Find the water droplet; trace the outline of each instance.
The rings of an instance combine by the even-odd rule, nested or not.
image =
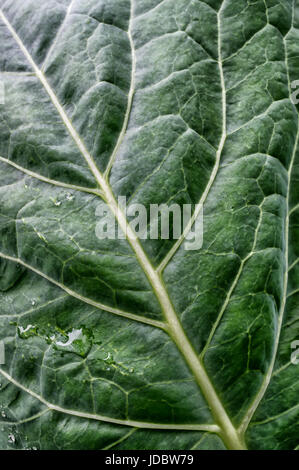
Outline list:
[[[18,333],[21,339],[26,339],[37,334],[37,330],[36,326],[30,324],[26,327],[18,326]]]
[[[74,329],[69,333],[68,334],[68,341],[64,343],[59,341],[55,342],[57,346],[66,347],[71,345],[75,340],[79,339],[82,334],[82,329],[77,329],[79,330]]]
[[[8,438],[8,442],[14,444],[16,440],[14,435],[13,434],[9,434]]]
[[[33,299],[31,302],[31,304],[33,307],[36,303],[37,302]]]
[[[6,415],[4,411],[2,411],[1,414],[2,417],[5,418],[6,418]]]
[[[113,357],[111,353],[109,352],[108,351],[107,355],[108,356],[103,359],[105,362],[109,361],[107,362],[111,362],[113,361]]]
[[[18,327],[20,334],[23,334],[27,332],[32,328],[34,327],[33,325],[29,325],[25,328],[21,326]]]
[[[50,338],[54,344],[54,348],[67,353],[74,353],[84,357],[88,354],[92,345],[92,336],[88,330],[83,327],[79,329],[72,328],[74,329],[69,332],[65,332],[61,330],[57,329],[58,333]]]

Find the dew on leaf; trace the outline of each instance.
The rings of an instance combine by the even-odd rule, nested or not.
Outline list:
[[[24,339],[28,339],[29,337],[37,335],[37,327],[33,325],[30,324],[25,328],[21,326],[18,327],[18,333],[20,338]]]
[[[14,444],[16,440],[15,436],[13,434],[9,434],[8,438],[8,442],[12,444]]]
[[[84,328],[74,329],[67,333],[58,329],[58,335],[51,336],[52,343],[54,344],[55,348],[64,353],[73,353],[78,355],[82,357],[86,357],[89,352],[92,345],[91,335],[88,330]]]

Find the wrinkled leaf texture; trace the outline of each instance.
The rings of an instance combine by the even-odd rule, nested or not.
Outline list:
[[[299,0],[72,0],[0,0],[0,77],[5,93],[5,103],[0,105],[0,272],[0,338],[5,344],[5,363],[0,367],[1,449],[296,449],[299,434],[298,367],[291,362],[291,343],[298,340],[299,312],[298,108],[291,99],[291,83],[299,78]],[[96,208],[105,200],[114,214],[119,196],[127,196],[129,202],[204,204],[204,242],[201,250],[185,251],[184,240],[99,240],[96,236]],[[125,230],[127,221],[119,214],[118,223]],[[71,345],[71,334],[78,337]]]

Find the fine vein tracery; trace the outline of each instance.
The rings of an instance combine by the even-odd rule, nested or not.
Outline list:
[[[206,372],[202,362],[195,352],[180,323],[162,279],[162,272],[181,245],[198,215],[196,211],[181,237],[174,245],[157,269],[152,266],[139,241],[134,235],[123,213],[120,211],[108,181],[108,177],[127,130],[134,96],[134,80],[136,64],[132,34],[133,12],[133,1],[131,1],[131,13],[128,32],[132,56],[132,68],[130,89],[128,94],[127,107],[122,129],[104,174],[99,171],[92,156],[87,149],[49,84],[45,75],[37,66],[19,36],[0,9],[0,17],[12,35],[32,67],[36,75],[44,87],[67,129],[86,161],[100,188],[95,190],[66,184],[51,180],[29,171],[2,157],[0,159],[4,163],[10,164],[19,170],[46,183],[53,184],[75,190],[90,192],[104,198],[127,237],[139,263],[146,275],[159,302],[166,322],[160,322],[126,312],[95,302],[83,297],[20,260],[0,253],[0,257],[19,263],[55,284],[73,296],[96,307],[127,318],[164,329],[170,335],[185,359],[206,399],[211,409],[217,424],[192,426],[166,425],[125,421],[65,409],[48,402],[16,381],[8,374],[1,370],[1,374],[18,387],[30,394],[43,403],[50,409],[78,416],[137,427],[147,427],[153,429],[190,429],[218,433],[229,448],[238,449],[245,449],[243,435],[254,413],[268,386],[273,370],[282,323],[287,293],[288,268],[284,278],[284,295],[279,317],[279,327],[272,362],[259,393],[252,404],[239,430],[234,427],[220,400],[212,383]],[[217,175],[223,150],[227,136],[226,113],[226,93],[222,59],[221,20],[222,7],[223,3],[217,14],[218,40],[218,59],[219,71],[222,93],[222,134],[216,154],[215,164],[204,192],[198,204],[204,204]],[[298,142],[299,130],[288,173],[289,178],[287,204],[289,200],[290,180]],[[285,234],[286,251],[285,255],[288,266],[288,217],[287,215]],[[237,275],[236,282],[240,279]]]

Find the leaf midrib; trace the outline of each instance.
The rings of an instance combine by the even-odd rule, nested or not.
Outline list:
[[[215,420],[221,429],[219,433],[229,449],[246,449],[245,445],[226,412],[203,365],[186,336],[164,285],[162,278],[157,271],[153,268],[142,247],[118,205],[107,180],[98,169],[93,158],[75,129],[46,78],[42,72],[35,63],[29,52],[18,35],[1,10],[0,16],[33,69],[44,87],[67,129],[87,163],[99,186],[103,191],[105,200],[126,236],[129,243],[134,251],[139,263],[147,277],[158,300],[168,325],[168,332],[183,356],[194,376],[204,396],[210,407]],[[218,24],[218,59],[222,89],[223,131],[217,155],[219,161],[226,138],[226,97],[221,56],[220,16],[223,3],[217,14]],[[118,149],[127,130],[123,128],[122,133],[122,139],[117,142]],[[129,113],[127,109],[127,122],[129,119]],[[132,104],[128,98],[128,107]],[[132,48],[134,42],[130,41]],[[130,19],[131,25],[132,15]]]

